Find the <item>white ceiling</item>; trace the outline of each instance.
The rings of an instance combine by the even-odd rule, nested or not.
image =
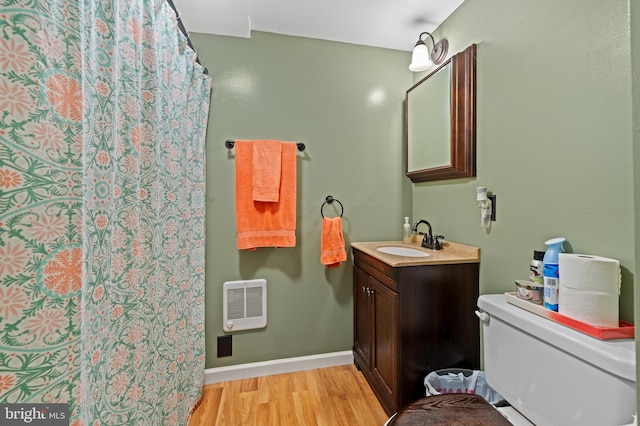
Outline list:
[[[432,32],[465,0],[317,0],[312,2],[301,0],[173,0],[187,31],[249,38],[252,30],[358,44],[407,51],[411,51],[420,33],[424,31]]]

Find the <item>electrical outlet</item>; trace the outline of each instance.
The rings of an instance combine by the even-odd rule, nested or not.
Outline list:
[[[218,358],[232,356],[232,335],[226,335],[222,336],[218,336],[217,356]]]

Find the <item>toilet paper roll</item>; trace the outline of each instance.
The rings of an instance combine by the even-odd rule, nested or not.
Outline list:
[[[558,312],[564,315],[595,326],[604,327],[619,327],[619,296],[616,294],[609,294],[597,292],[573,289],[560,284],[559,293]]]
[[[566,287],[579,290],[591,291],[619,295],[621,281],[620,262],[617,260],[603,257],[580,254],[561,253],[559,256],[559,278],[560,284]]]

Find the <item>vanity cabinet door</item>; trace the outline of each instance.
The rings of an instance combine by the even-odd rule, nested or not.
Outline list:
[[[372,291],[374,340],[373,338],[373,360],[372,371],[375,379],[384,391],[386,399],[394,406],[396,405],[398,390],[398,360],[399,356],[398,339],[398,294],[388,288],[374,278],[370,277]]]
[[[369,281],[369,276],[358,267],[354,267],[354,293],[353,297],[354,303],[354,345],[353,349],[356,356],[357,364],[359,368],[370,369],[372,364],[371,358],[373,342],[373,316],[372,305],[370,296],[371,292]]]
[[[395,412],[397,406],[398,390],[398,373],[399,339],[398,314],[399,298],[398,294],[385,285],[356,266],[354,270],[354,360],[357,367],[362,371],[377,395],[386,412]]]

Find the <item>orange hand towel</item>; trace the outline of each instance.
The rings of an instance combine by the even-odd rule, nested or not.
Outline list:
[[[253,152],[252,141],[235,141],[236,172],[236,218],[237,240],[238,249],[254,249],[258,247],[295,247],[296,241],[295,233],[296,225],[296,152],[297,148],[295,143],[282,143],[280,191],[278,202],[262,202],[253,200],[253,190],[252,179],[253,171],[252,164]]]
[[[265,202],[278,202],[281,179],[281,162],[282,142],[275,140],[252,140],[253,154],[252,164],[253,172],[252,180],[253,184],[253,200]]]
[[[329,268],[338,267],[342,261],[346,260],[346,254],[344,246],[344,241],[342,229],[342,221],[341,217],[328,218],[324,217],[322,223],[321,248],[321,264],[325,265]]]

